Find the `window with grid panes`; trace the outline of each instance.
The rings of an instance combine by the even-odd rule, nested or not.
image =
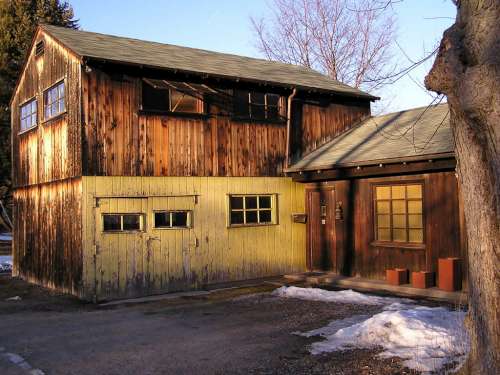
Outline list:
[[[374,186],[374,193],[375,227],[375,236],[377,241],[400,243],[412,243],[421,244],[424,240],[423,217],[423,185],[414,183],[412,184],[384,185]]]
[[[44,98],[43,96],[44,104],[44,119],[46,120],[55,117],[61,113],[65,112],[65,85],[64,80],[47,89],[44,93]]]
[[[33,99],[28,102],[24,104],[20,107],[20,131],[22,132],[29,129],[34,128],[37,124],[37,103],[36,99]]]
[[[229,200],[229,223],[231,226],[254,225],[275,224],[275,218],[276,208],[275,195],[230,195]]]
[[[281,112],[280,103],[280,96],[272,93],[268,93],[254,92],[242,90],[234,90],[234,114],[237,118],[259,120],[279,121],[283,119],[280,113]]]

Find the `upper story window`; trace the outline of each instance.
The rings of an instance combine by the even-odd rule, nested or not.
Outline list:
[[[267,194],[265,195],[229,195],[229,225],[232,226],[268,225],[276,223],[276,194]]]
[[[44,119],[46,120],[54,117],[66,111],[65,102],[65,85],[64,80],[46,90],[43,97],[44,101]]]
[[[281,105],[282,100],[278,94],[254,92],[241,90],[234,90],[234,113],[235,117],[245,119],[259,120],[278,121],[283,120],[281,113],[282,110]]]
[[[173,86],[166,81],[158,80],[149,80],[144,80],[142,92],[142,104],[143,110],[150,111],[181,113],[191,113],[198,114],[203,113],[203,101],[196,97],[187,93],[188,89],[185,91],[180,91],[173,88]]]
[[[374,186],[374,193],[375,223],[375,232],[376,240],[386,242],[413,243],[422,244],[424,239],[422,184],[400,184],[396,185],[390,185]]]
[[[37,99],[33,99],[20,106],[20,131],[22,132],[29,129],[34,128],[37,124]]]

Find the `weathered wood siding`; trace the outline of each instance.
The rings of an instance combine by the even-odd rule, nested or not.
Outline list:
[[[286,148],[286,124],[279,124],[232,121],[230,117],[222,115],[212,115],[206,118],[195,118],[161,115],[139,114],[141,95],[141,81],[137,78],[114,80],[108,75],[97,69],[83,75],[84,149],[84,175],[124,176],[281,176]],[[222,112],[214,108],[211,113]]]
[[[19,188],[14,191],[14,206],[13,218],[14,222],[13,245],[13,275],[21,277],[31,282],[77,295],[81,294],[82,278],[82,222],[81,218],[82,186],[81,179],[77,178],[52,183],[36,185],[24,188]]]
[[[467,254],[464,233],[463,213],[460,209],[457,180],[453,172],[438,172],[414,175],[378,178],[369,178],[346,181],[331,182],[322,185],[335,187],[336,195],[336,200],[342,202],[344,220],[336,224],[336,235],[338,250],[337,264],[333,268],[351,275],[379,279],[384,279],[386,269],[399,267],[407,268],[411,271],[427,270],[437,272],[438,258],[449,257],[462,257],[464,268]],[[424,221],[424,245],[421,249],[402,246],[379,246],[374,243],[375,236],[374,232],[373,183],[389,183],[420,182],[424,183],[423,199]],[[466,285],[466,270],[463,271],[464,285]]]
[[[44,183],[82,175],[81,162],[81,157],[80,82],[80,64],[78,60],[71,52],[60,45],[49,36],[40,32],[35,39],[35,43],[43,39],[45,43],[44,54],[35,58],[33,49],[29,55],[24,73],[21,78],[11,105],[12,137],[12,154],[13,184],[14,188],[39,183]],[[66,112],[49,121],[44,121],[43,114],[43,92],[63,78],[66,82]],[[20,105],[36,96],[38,107],[38,117],[37,126],[20,134]]]
[[[255,278],[305,270],[305,225],[292,222],[291,213],[304,213],[304,186],[293,182],[288,178],[161,177],[83,177],[84,259],[84,295],[92,299],[95,292],[99,299],[107,299],[197,288],[206,284]],[[278,193],[278,225],[232,228],[227,228],[227,194]],[[113,234],[102,232],[100,215],[106,212],[124,213],[128,212],[143,213],[146,219],[146,232]],[[193,227],[189,229],[170,229],[156,230],[152,228],[153,209],[188,209],[193,211]],[[100,197],[96,208],[95,197]]]
[[[295,157],[299,157],[309,153],[342,133],[370,115],[370,101],[360,101],[343,104],[333,102],[325,106],[309,104],[303,104],[302,108],[297,108],[298,118],[294,123],[295,128],[292,153]]]

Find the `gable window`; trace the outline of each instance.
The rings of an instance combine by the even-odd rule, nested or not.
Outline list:
[[[180,91],[175,89],[172,84],[169,84],[168,81],[160,80],[153,80],[145,79],[144,82],[142,92],[142,104],[143,110],[163,112],[195,114],[203,113],[203,102],[198,98],[187,93],[189,84],[184,84],[181,86],[186,86],[186,91]]]
[[[33,99],[20,106],[20,131],[22,132],[32,128],[37,125],[37,99]]]
[[[423,219],[423,203],[422,192],[423,188],[422,184],[399,184],[395,185],[383,185],[374,187],[375,228],[376,241],[404,243],[414,243],[419,244],[423,243],[424,238]]]
[[[175,229],[190,228],[192,227],[191,216],[191,211],[181,210],[174,211],[154,211],[154,229]]]
[[[233,108],[235,118],[258,120],[278,121],[283,120],[281,113],[281,99],[279,95],[270,93],[253,92],[241,90],[234,90],[234,104]]]
[[[44,103],[44,119],[46,120],[54,117],[66,111],[65,104],[65,85],[64,80],[47,89],[44,93],[43,97]]]
[[[259,225],[268,225],[276,223],[276,194],[268,194],[264,195],[229,195],[229,225],[232,226]]]
[[[120,232],[139,231],[143,231],[144,224],[143,215],[141,214],[128,213],[126,214],[102,214],[103,224],[103,232]]]

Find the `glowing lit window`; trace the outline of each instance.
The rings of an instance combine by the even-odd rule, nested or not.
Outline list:
[[[377,241],[411,243],[423,243],[424,238],[423,219],[423,203],[422,194],[423,186],[420,184],[407,184],[403,185],[392,185],[374,186],[375,236]]]

